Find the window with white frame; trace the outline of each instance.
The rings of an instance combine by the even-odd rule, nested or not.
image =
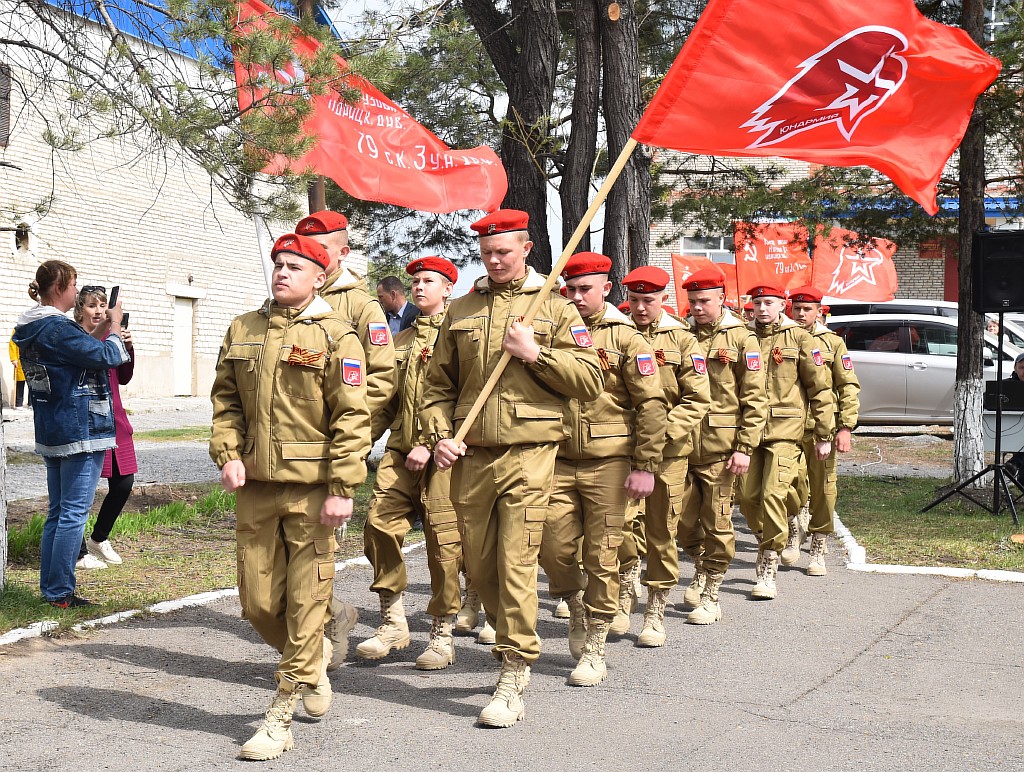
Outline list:
[[[681,249],[680,254],[697,257],[707,257],[716,263],[735,264],[734,235],[730,235],[704,237],[690,236],[684,236],[681,240]]]

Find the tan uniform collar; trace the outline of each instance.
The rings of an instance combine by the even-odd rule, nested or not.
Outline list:
[[[784,330],[801,326],[784,314],[781,314],[778,320],[774,323],[770,325],[762,325],[755,321],[748,325],[754,332],[760,335],[774,334]]]
[[[720,330],[747,326],[745,322],[734,314],[724,306],[718,320],[711,324],[699,324],[693,319],[692,315],[687,318],[687,322],[697,331],[714,333]]]
[[[268,298],[258,311],[265,316],[276,315],[282,315],[289,319],[300,320],[321,318],[334,311],[328,302],[318,295],[314,295],[311,302],[301,309],[287,308],[279,305],[272,298]]]
[[[364,278],[347,267],[342,265],[339,269],[329,276],[320,291],[321,295],[330,288],[347,289],[357,286],[364,287]]]
[[[634,322],[620,311],[613,305],[606,303],[603,309],[596,314],[589,318],[584,320],[587,326],[592,329],[600,325],[610,326],[617,324],[621,324],[636,328]]]
[[[478,279],[473,283],[477,293],[499,293],[509,289],[513,291],[535,292],[544,286],[546,277],[536,272],[531,266],[527,266],[527,274],[522,278],[501,284],[493,284],[486,274]]]

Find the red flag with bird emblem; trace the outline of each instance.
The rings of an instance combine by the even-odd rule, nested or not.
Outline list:
[[[811,285],[828,297],[867,301],[886,301],[894,299],[898,284],[897,272],[893,259],[898,246],[892,241],[877,238],[861,239],[857,233],[833,227],[827,239],[818,234],[814,243]]]

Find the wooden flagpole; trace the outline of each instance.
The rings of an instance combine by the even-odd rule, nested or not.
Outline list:
[[[522,324],[526,326],[531,325],[547,293],[552,291],[567,261],[577,247],[600,207],[604,202],[612,186],[624,168],[637,144],[636,140],[630,138],[623,148],[605,180],[550,272],[543,286],[524,317]],[[511,359],[509,352],[504,352],[482,389],[461,427],[454,437],[455,443],[462,443]]]

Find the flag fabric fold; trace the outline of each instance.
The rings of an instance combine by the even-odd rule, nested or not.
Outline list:
[[[331,178],[345,191],[358,199],[393,204],[426,212],[447,213],[465,209],[495,210],[507,193],[507,176],[501,161],[491,148],[482,146],[469,150],[453,150],[360,75],[343,74],[337,88],[359,91],[359,99],[350,104],[338,93],[311,97],[314,106],[303,130],[317,139],[315,147],[298,159],[277,156],[263,171],[273,174],[289,170],[299,173],[309,170]],[[312,58],[320,46],[318,42],[309,38],[293,27],[291,42],[295,56],[290,66],[274,70],[268,65],[243,65],[236,56],[234,65],[240,111],[248,110],[268,92],[263,79],[271,77],[282,83],[302,83],[302,58]],[[267,20],[280,15],[260,0],[243,0],[238,7],[238,27],[268,29]],[[346,61],[336,57],[342,74],[349,70]]]
[[[785,290],[811,283],[811,257],[807,249],[806,230],[794,223],[763,223],[752,226],[745,223],[737,223],[734,234],[737,279],[740,293],[747,294],[751,288],[765,283]]]
[[[893,259],[898,246],[892,241],[876,238],[861,240],[858,234],[841,228],[832,228],[827,239],[819,234],[814,243],[811,284],[829,298],[880,302],[894,299],[898,286],[897,272]]]
[[[834,166],[870,166],[885,175],[931,214],[937,213],[937,185],[945,165],[964,135],[977,97],[996,79],[1001,62],[983,52],[963,30],[932,22],[919,13],[912,0],[881,0],[863,4],[840,0],[711,0],[631,136],[645,144],[701,154],[744,157],[775,156]]]

